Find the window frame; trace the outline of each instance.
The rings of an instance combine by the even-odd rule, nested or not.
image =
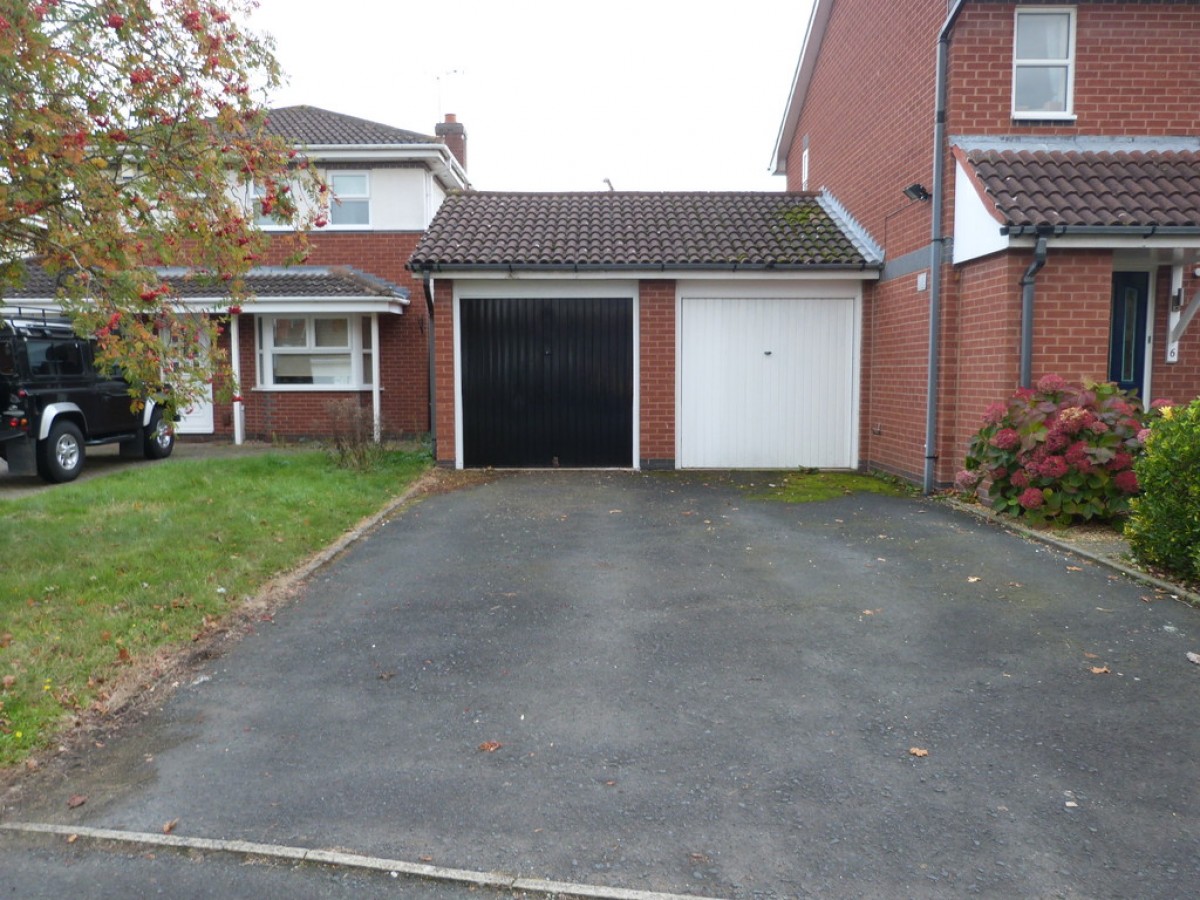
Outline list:
[[[371,315],[358,313],[339,313],[333,311],[316,313],[284,312],[255,315],[255,345],[256,391],[348,392],[372,390],[373,358],[374,349],[365,345],[364,332],[369,335]],[[348,356],[350,360],[350,380],[344,383],[275,383],[275,359],[282,356]],[[274,343],[275,322],[281,319],[303,320],[305,324],[305,346],[276,347]],[[321,347],[316,344],[316,320],[338,320],[346,323],[347,345],[338,347]]]
[[[1014,12],[1014,25],[1012,49],[1011,115],[1014,120],[1027,121],[1072,121],[1076,119],[1074,100],[1074,93],[1077,64],[1076,49],[1077,21],[1077,8],[1073,6],[1018,6]],[[1022,17],[1046,17],[1066,15],[1068,19],[1067,54],[1065,58],[1034,58],[1022,59],[1018,57],[1017,45]],[[1021,70],[1066,68],[1064,110],[1018,110],[1018,75]]]
[[[368,229],[372,226],[371,179],[369,170],[363,169],[335,169],[325,171],[329,189],[328,223],[325,228],[343,230]],[[364,201],[367,209],[367,221],[363,223],[339,223],[335,221],[335,211],[340,205],[340,201]],[[337,194],[334,189],[334,182],[337,176],[361,176],[364,180],[364,194]]]

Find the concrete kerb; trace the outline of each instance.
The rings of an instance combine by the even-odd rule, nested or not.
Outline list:
[[[462,870],[336,851],[243,841],[214,839],[44,823],[9,822],[0,824],[0,830],[29,835],[59,836],[73,841],[79,839],[232,854],[248,858],[284,860],[377,872],[473,887],[602,900],[719,900],[714,898],[607,887],[580,883],[551,881],[503,873]]]
[[[1094,563],[1108,567],[1146,585],[1161,590],[1194,607],[1200,608],[1200,595],[1179,584],[1165,580],[1106,555],[1093,552],[1073,542],[1057,538],[1050,534],[1021,524],[1009,518],[1000,516],[988,508],[965,503],[951,498],[944,498],[943,501],[953,508],[1011,532],[1073,554]]]

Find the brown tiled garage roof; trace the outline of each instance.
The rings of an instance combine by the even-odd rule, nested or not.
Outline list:
[[[1071,227],[1200,228],[1200,153],[1189,151],[1161,152],[1078,152],[974,150],[963,154],[1006,224],[1013,227],[1046,225]]]
[[[299,105],[268,110],[266,131],[296,145],[315,146],[344,145],[389,145],[432,144],[440,142],[435,137],[307,105]]]
[[[879,266],[879,261],[849,220],[821,196],[809,193],[692,192],[682,193],[595,192],[581,193],[465,192],[448,196],[408,263],[415,270],[512,269],[516,270],[627,269],[646,271],[669,269],[737,269],[866,268]]]

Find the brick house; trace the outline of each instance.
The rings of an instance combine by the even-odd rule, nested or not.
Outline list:
[[[1187,328],[1200,298],[1200,4],[1162,0],[1055,3],[965,0],[816,0],[775,149],[774,166],[792,191],[819,187],[835,195],[883,249],[885,263],[877,281],[864,283],[860,463],[924,482],[926,489],[950,483],[985,407],[1050,372],[1074,381],[1116,381],[1148,400],[1165,395],[1181,401],[1200,394],[1200,327]]]
[[[855,468],[859,462],[859,383],[863,285],[878,276],[880,252],[830,196],[813,193],[462,193],[448,196],[409,262],[435,312],[435,432],[437,461],[446,466],[604,466],[630,468]]]

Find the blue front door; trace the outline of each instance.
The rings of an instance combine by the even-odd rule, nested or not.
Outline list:
[[[1118,272],[1113,275],[1112,310],[1109,362],[1109,379],[1125,390],[1142,391],[1144,385],[1149,287],[1149,274],[1145,272]]]

